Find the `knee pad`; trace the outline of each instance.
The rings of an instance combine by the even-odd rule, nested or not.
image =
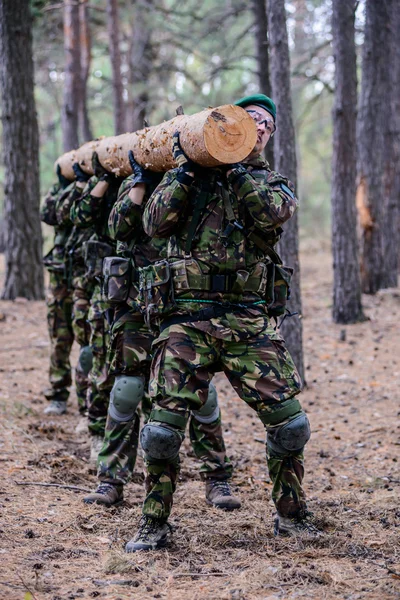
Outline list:
[[[82,347],[80,351],[78,362],[81,371],[87,376],[92,368],[93,360],[93,355],[91,347],[87,345]]]
[[[208,396],[206,401],[204,405],[197,411],[192,411],[192,415],[198,422],[208,424],[213,422],[219,417],[220,411],[218,401],[217,391],[214,385],[210,382],[209,387]]]
[[[132,420],[135,414],[136,410],[144,395],[144,383],[141,377],[120,375],[116,377],[110,396],[109,415],[114,421],[121,422],[126,422]]]
[[[183,437],[180,432],[163,423],[155,422],[148,422],[143,428],[140,435],[140,439],[141,445],[146,457],[151,460],[165,460],[170,461],[178,456]]]
[[[287,455],[288,453],[301,451],[310,438],[311,434],[309,421],[307,415],[302,411],[292,417],[285,423],[276,427],[267,429],[267,442],[268,448],[272,450],[275,454]]]

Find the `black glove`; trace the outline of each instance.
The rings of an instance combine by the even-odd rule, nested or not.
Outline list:
[[[144,169],[135,159],[132,150],[129,150],[128,155],[130,165],[134,176],[133,180],[134,184],[142,183],[147,184],[151,184],[153,180],[152,178],[151,171]]]
[[[76,176],[76,181],[85,183],[90,179],[90,175],[86,174],[81,168],[78,162],[75,162],[72,167],[74,172]]]
[[[92,168],[94,172],[94,175],[101,181],[105,181],[109,183],[113,176],[113,174],[109,172],[101,165],[97,152],[93,152],[92,157]]]
[[[231,171],[227,177],[228,180],[232,185],[237,183],[241,178],[243,175],[248,173],[248,172],[244,165],[240,163],[235,163],[233,164],[224,166],[225,172],[230,171]]]
[[[189,185],[193,182],[193,176],[189,175],[190,172],[195,172],[198,167],[191,159],[187,157],[182,148],[180,144],[179,133],[180,132],[176,131],[173,136],[173,144],[172,149],[173,157],[179,168],[177,175],[178,182]]]
[[[59,164],[57,164],[56,172],[60,186],[63,190],[64,189],[72,182],[62,175],[61,168]]]

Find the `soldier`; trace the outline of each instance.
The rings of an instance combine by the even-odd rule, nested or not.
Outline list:
[[[102,444],[109,400],[109,396],[113,385],[113,378],[108,376],[106,365],[106,354],[109,341],[109,328],[105,316],[107,307],[102,299],[101,286],[102,264],[104,257],[115,254],[115,245],[108,235],[108,216],[117,196],[117,192],[122,180],[103,168],[98,158],[97,153],[93,153],[92,163],[94,174],[84,192],[71,206],[70,215],[72,221],[78,230],[90,230],[91,236],[85,243],[86,280],[91,282],[91,288],[90,307],[88,313],[90,354],[92,358],[89,376],[90,385],[87,399],[89,423],[88,427],[91,434],[91,462],[95,463]]]
[[[50,402],[43,412],[47,415],[59,415],[64,412],[69,393],[69,387],[71,383],[71,375],[70,354],[74,339],[72,327],[72,291],[65,280],[64,263],[65,244],[71,229],[68,225],[59,224],[57,218],[57,205],[60,199],[65,200],[71,192],[74,185],[62,175],[59,165],[57,172],[59,182],[50,189],[44,200],[41,210],[41,220],[54,228],[54,245],[51,251],[44,257],[43,262],[49,272],[49,286],[46,300],[47,306],[47,321],[51,348],[50,353],[50,359],[49,378],[51,387],[44,392],[45,396]]]
[[[259,94],[237,101],[256,121],[257,140],[254,150],[242,163],[223,168],[203,169],[194,164],[181,150],[178,133],[174,135],[173,153],[179,167],[168,172],[146,205],[143,217],[144,230],[152,238],[169,239],[167,253],[169,269],[164,264],[154,265],[154,273],[143,275],[142,288],[149,310],[160,319],[160,334],[153,344],[150,392],[154,402],[152,412],[139,437],[145,455],[147,491],[142,510],[142,517],[137,534],[126,546],[127,552],[159,548],[166,544],[169,531],[168,523],[179,467],[179,449],[183,439],[189,412],[201,410],[208,397],[209,383],[217,367],[221,366],[236,392],[257,414],[267,430],[267,462],[273,486],[272,497],[276,507],[275,532],[290,535],[318,533],[308,518],[303,487],[303,449],[310,436],[309,422],[296,396],[301,390],[300,378],[283,340],[271,321],[271,308],[278,303],[279,296],[284,300],[288,270],[282,267],[273,246],[280,237],[282,224],[292,216],[298,205],[292,185],[284,176],[270,170],[261,153],[275,130],[276,106],[269,97]]]
[[[151,408],[147,394],[150,366],[151,345],[155,337],[145,324],[137,302],[137,269],[150,265],[163,255],[166,245],[164,240],[152,240],[143,232],[141,220],[145,189],[152,191],[160,180],[157,174],[148,172],[141,168],[130,152],[130,158],[133,174],[122,183],[117,200],[110,214],[109,224],[112,237],[119,240],[118,256],[114,259],[107,259],[110,271],[115,275],[112,280],[105,276],[105,288],[115,305],[114,320],[112,326],[109,359],[109,373],[115,377],[108,413],[104,443],[98,459],[98,475],[100,482],[98,489],[83,500],[87,503],[95,502],[108,506],[121,502],[123,498],[123,487],[128,481],[133,471],[136,460],[140,418],[138,410],[140,404],[147,421]],[[215,388],[211,384],[207,400],[201,409],[193,411],[190,422],[190,437],[195,454],[202,461],[201,476],[205,483],[207,502],[219,508],[231,510],[241,507],[239,500],[232,496],[228,482],[232,472],[232,466],[226,454],[222,431],[220,411]],[[129,285],[127,274],[133,263],[133,286]]]

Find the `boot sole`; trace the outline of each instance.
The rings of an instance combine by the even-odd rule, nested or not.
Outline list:
[[[207,499],[206,498],[206,503],[211,506],[224,510],[229,511],[237,510],[237,509],[241,508],[241,504],[235,506],[229,505],[216,504],[211,501]]]

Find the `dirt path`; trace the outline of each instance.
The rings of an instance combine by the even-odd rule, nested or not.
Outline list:
[[[124,506],[109,510],[82,504],[82,493],[55,487],[21,486],[16,482],[40,482],[69,484],[90,489],[95,483],[94,475],[88,473],[89,438],[74,433],[78,418],[75,399],[72,395],[67,416],[47,422],[42,415],[45,402],[40,391],[47,386],[48,346],[44,303],[0,302],[0,457],[1,475],[0,498],[0,598],[9,600],[136,599],[221,599],[232,600],[306,598],[376,599],[400,598],[399,412],[400,354],[400,291],[389,290],[363,300],[370,321],[347,327],[333,325],[330,318],[331,274],[329,254],[317,247],[302,256],[304,295],[304,333],[308,388],[301,398],[312,422],[313,435],[306,452],[306,485],[310,507],[327,533],[322,539],[309,543],[273,538],[272,531],[273,508],[269,497],[271,488],[265,469],[263,428],[242,402],[233,394],[223,375],[217,377],[227,445],[235,464],[234,484],[243,503],[242,510],[228,514],[205,505],[203,487],[197,476],[198,465],[187,447],[172,520],[175,530],[172,544],[166,551],[124,555],[123,545],[133,534],[139,517],[142,494],[140,460]]]

